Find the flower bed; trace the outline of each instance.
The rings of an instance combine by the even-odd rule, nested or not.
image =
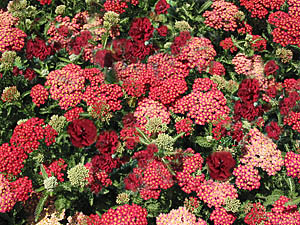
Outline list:
[[[298,225],[300,220],[300,72],[300,5],[298,0],[213,0],[208,1],[138,0],[14,0],[0,2],[0,119],[0,224],[57,224],[142,225],[146,224],[171,225],[181,224],[196,225],[212,224],[217,225],[243,224]]]

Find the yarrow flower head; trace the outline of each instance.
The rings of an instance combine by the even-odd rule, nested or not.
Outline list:
[[[53,176],[51,176],[44,180],[44,186],[47,191],[54,191],[55,187],[58,186],[57,178]]]
[[[16,86],[12,86],[10,87],[6,87],[3,91],[2,95],[1,96],[1,100],[4,102],[12,102],[18,100],[20,96],[20,92],[17,90]]]
[[[43,86],[40,84],[36,84],[38,85],[33,86],[31,90],[30,95],[32,98],[33,103],[35,103],[38,107],[43,104],[45,104],[46,100],[48,99],[49,93],[47,89]]]
[[[100,224],[106,224],[117,225],[121,224],[126,225],[135,225],[133,224],[140,225],[147,225],[147,210],[138,205],[137,205],[133,203],[132,205],[127,204],[120,206],[115,209],[110,208],[107,212],[102,215]]]
[[[207,225],[207,223],[203,220],[200,218],[197,220],[196,216],[190,212],[184,207],[180,207],[177,209],[173,209],[167,214],[160,213],[158,217],[156,217],[156,224],[159,225],[171,224],[174,225]]]
[[[68,177],[68,178],[70,181],[72,186],[77,187],[78,187],[82,188],[88,184],[88,180],[87,179],[89,175],[89,171],[83,164],[79,164],[72,168],[67,171]]]

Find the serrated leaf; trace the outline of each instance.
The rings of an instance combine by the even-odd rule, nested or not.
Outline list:
[[[36,208],[34,213],[35,217],[35,222],[37,222],[41,213],[43,210],[43,208],[48,198],[49,194],[49,192],[46,192],[41,198]]]
[[[44,180],[48,178],[48,174],[47,174],[43,165],[41,163],[40,167],[42,174],[42,176]]]
[[[295,199],[293,199],[291,200],[286,203],[285,202],[285,206],[294,205],[298,205],[300,202],[300,197],[299,197]]]
[[[202,5],[198,11],[197,10],[197,14],[201,14],[201,13],[209,8],[213,3],[212,1],[208,1],[203,4]]]

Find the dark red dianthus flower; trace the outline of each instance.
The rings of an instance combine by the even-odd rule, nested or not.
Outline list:
[[[166,14],[168,9],[170,8],[170,5],[165,1],[167,0],[159,0],[156,5],[155,7],[155,11],[157,15],[162,14]]]
[[[128,34],[132,37],[133,40],[137,42],[144,42],[150,39],[152,36],[154,29],[150,21],[147,17],[142,17],[144,18],[135,18],[132,23]]]
[[[266,125],[266,129],[265,127],[267,133],[269,137],[274,139],[277,140],[279,139],[280,132],[280,128],[276,122],[272,121],[267,127]]]
[[[77,119],[72,122],[68,127],[67,131],[70,136],[72,143],[74,146],[79,148],[86,147],[91,145],[96,141],[97,133],[97,129],[95,125],[92,120],[86,119]]]
[[[268,61],[264,68],[265,75],[268,76],[272,74],[276,73],[276,72],[279,68],[279,67],[274,60],[270,60],[269,63]]]
[[[237,94],[241,99],[244,103],[252,103],[257,101],[259,96],[259,84],[258,80],[254,79],[244,79],[241,83]]]
[[[118,136],[116,132],[112,130],[113,131],[104,131],[99,134],[96,144],[97,149],[98,149],[101,154],[107,154],[111,155],[114,154],[117,148],[119,143],[118,140]]]
[[[165,37],[167,35],[168,31],[168,30],[167,26],[163,25],[157,28],[158,35],[159,34],[161,36]]]
[[[211,177],[212,178],[216,180],[226,180],[230,175],[231,177],[231,170],[235,167],[236,163],[232,156],[230,152],[222,151],[220,152],[215,152],[208,156],[207,161],[207,162],[209,169],[209,173]]]

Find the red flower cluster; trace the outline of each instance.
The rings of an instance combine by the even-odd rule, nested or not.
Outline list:
[[[210,74],[212,75],[216,75],[221,76],[225,75],[226,70],[225,69],[225,68],[222,63],[215,61],[213,61],[210,66],[209,71]]]
[[[284,165],[285,165],[287,171],[287,175],[292,177],[295,178],[299,178],[298,183],[300,183],[300,154],[296,154],[293,152],[288,152],[285,157],[284,161]]]
[[[189,118],[185,118],[180,120],[175,123],[176,132],[179,134],[183,132],[186,134],[184,136],[192,135],[191,134],[193,131],[193,121]]]
[[[53,52],[53,51],[52,47],[46,45],[45,41],[39,38],[35,38],[34,40],[30,39],[27,43],[26,48],[26,55],[27,59],[31,60],[34,57],[38,58],[43,61],[45,60],[47,56],[51,55]]]
[[[227,2],[223,0],[218,0],[220,1],[214,1],[212,5],[210,6],[214,9],[211,11],[205,11],[203,15],[204,18],[205,16],[205,21],[203,22],[207,25],[216,29],[222,29],[225,31],[234,31],[237,27],[237,18],[236,16],[238,12],[238,7],[232,3],[231,2]]]
[[[266,215],[269,219],[263,224],[267,225],[280,224],[298,224],[300,219],[300,214],[297,208],[297,205],[291,205],[285,206],[285,205],[290,199],[284,196],[281,196],[273,205],[273,209],[272,207],[271,212],[267,212]]]
[[[267,41],[259,35],[252,35],[252,39],[250,43],[251,43],[251,48],[255,51],[261,51],[266,50]]]
[[[173,186],[174,182],[172,176],[172,175],[166,167],[162,162],[155,159],[151,160],[143,159],[148,162],[146,165],[139,163],[143,166],[142,168],[138,167],[133,169],[133,173],[129,174],[129,176],[124,179],[125,188],[134,191],[138,190],[142,199],[146,200],[151,199],[151,198],[158,199],[160,195],[161,189],[167,189]],[[150,157],[148,156],[145,155],[145,157]],[[139,155],[135,157],[140,157]]]
[[[31,153],[32,151],[37,150],[39,146],[41,141],[43,140],[46,145],[49,146],[55,142],[55,137],[57,136],[57,132],[49,125],[45,125],[44,120],[42,119],[36,118],[32,118],[30,119],[29,119],[25,122],[15,127],[14,131],[10,140],[11,145],[14,145],[22,149],[27,153]]]
[[[227,37],[229,38],[226,38],[220,42],[220,46],[225,50],[230,50],[231,53],[235,52],[236,50],[237,52],[237,48],[238,47],[234,46],[234,44],[231,37]]]
[[[72,122],[72,121],[77,119],[81,116],[79,114],[84,112],[84,110],[80,107],[76,107],[74,108],[73,108],[66,112],[64,115],[68,122]]]
[[[179,53],[180,52],[180,48],[184,46],[186,43],[191,37],[190,33],[187,31],[183,31],[181,32],[180,32],[179,36],[175,37],[175,38],[171,46],[171,51],[173,55],[175,55]]]
[[[47,4],[50,5],[52,1],[52,0],[38,0],[42,6],[43,5]]]
[[[107,225],[120,225],[118,224],[127,225],[146,225],[148,224],[147,219],[147,210],[138,205],[137,205],[133,203],[132,205],[125,204],[125,205],[120,206],[115,209],[110,208],[109,210],[102,215],[100,224]]]
[[[273,38],[273,42],[278,43],[285,47],[285,46],[290,45],[298,45],[299,48],[300,46],[300,34],[299,36],[300,28],[300,23],[296,16],[287,13],[282,11],[277,11],[275,12],[270,14],[267,21],[276,27],[272,32]]]
[[[71,124],[68,126],[67,131],[70,136],[72,144],[76,147],[80,148],[89,146],[93,144],[96,140],[97,134],[97,129],[95,125],[92,120],[86,119],[76,119],[78,120],[73,120]]]
[[[24,78],[28,79],[30,81],[34,79],[37,75],[33,69],[29,68],[28,67],[25,71],[24,76]]]
[[[47,81],[45,83],[46,86],[50,86],[50,90],[51,98],[59,101],[60,108],[66,110],[70,107],[75,107],[81,100],[83,96],[82,91],[84,88],[85,79],[83,75],[83,70],[77,65],[72,64],[68,64],[68,65],[59,70],[55,70],[50,72],[46,77]]]
[[[245,218],[244,217],[244,222],[247,224],[252,225],[256,225],[262,223],[267,220],[266,214],[266,210],[264,206],[259,202],[255,203],[253,203],[252,206],[251,211],[248,213],[247,214]]]
[[[293,112],[293,111],[288,114],[288,117],[285,117],[284,120],[284,124],[286,124],[293,127],[292,128],[292,129],[300,133],[300,112]]]
[[[135,6],[138,5],[139,1],[140,0],[109,0],[105,0],[107,1],[103,4],[105,11],[111,11],[115,12],[119,14],[126,12],[125,9],[129,8],[128,7],[127,3],[129,2],[133,5]]]
[[[193,191],[196,191],[203,182],[205,179],[205,175],[203,174],[196,174],[202,169],[203,159],[200,153],[194,153],[193,149],[188,148],[185,152],[193,155],[188,157],[184,157],[182,160],[182,170],[176,173],[176,178],[178,182],[178,184],[184,192],[185,192],[189,194]]]
[[[227,212],[224,208],[220,207],[221,208],[217,208],[211,213],[210,218],[214,223],[214,225],[225,225],[223,224],[229,225],[233,224],[236,219],[236,217],[232,214]]]
[[[90,161],[90,163],[86,163],[85,166],[89,171],[88,181],[89,185],[90,188],[93,193],[98,194],[101,190],[103,187],[107,187],[110,185],[112,185],[112,182],[108,175],[105,171],[101,171],[101,169],[96,166],[98,166],[97,164],[93,165]]]
[[[168,27],[164,25],[161,26],[156,29],[159,35],[163,37],[167,36],[168,32]]]
[[[155,11],[157,15],[163,14],[167,14],[167,10],[171,7],[170,6],[166,1],[167,0],[159,0],[156,5],[155,7]]]
[[[16,176],[20,174],[21,170],[24,166],[23,164],[24,160],[28,158],[28,157],[24,150],[13,145],[11,146],[7,143],[5,143],[0,146],[0,172],[6,176],[7,177],[11,177],[11,175]]]
[[[250,165],[244,165],[240,164],[237,168],[234,169],[233,174],[235,177],[236,175],[236,182],[235,180],[236,185],[239,189],[243,189],[251,191],[251,190],[258,189],[260,186],[260,180],[261,178],[259,174],[259,171],[252,166]]]
[[[218,119],[221,114],[223,116],[229,114],[229,109],[226,105],[226,99],[221,91],[216,88],[217,84],[207,78],[199,78],[194,81],[193,90],[191,93],[175,101],[175,102],[170,109],[175,113],[185,114],[187,111],[187,117],[194,119],[196,124],[203,125],[208,122],[210,122]]]
[[[64,163],[66,162],[61,158],[58,158],[60,159],[54,161],[49,165],[48,166],[43,164],[45,170],[49,178],[50,176],[51,178],[52,174],[61,182],[64,182],[64,177],[63,179],[64,173],[63,174],[62,170],[65,170],[67,166],[68,165]],[[40,175],[42,175],[42,172],[40,172]]]
[[[208,158],[206,160],[208,165],[210,177],[216,180],[221,180],[221,181],[225,180],[231,176],[231,170],[235,167],[236,163],[232,156],[233,155],[229,152],[224,151],[220,152],[215,152],[208,156]]]
[[[31,90],[30,95],[32,98],[32,102],[36,104],[39,108],[41,104],[45,104],[45,102],[48,98],[49,94],[46,88],[40,84],[36,84],[38,85],[33,86]]]
[[[240,0],[240,5],[245,7],[247,10],[251,12],[251,17],[256,17],[260,19],[262,19],[266,17],[267,14],[268,16],[269,11],[271,11],[275,9],[279,10],[281,6],[285,3],[285,0],[265,0],[261,1],[251,0]]]
[[[265,129],[269,137],[274,139],[277,140],[279,139],[279,136],[281,132],[281,130],[277,123],[273,121],[269,124],[269,125],[265,127]]]
[[[112,130],[113,131],[104,131],[100,133],[97,139],[96,146],[100,153],[101,154],[107,154],[111,155],[114,154],[117,148],[119,143],[118,140],[118,136],[116,132]]]
[[[88,42],[91,38],[92,40],[92,35],[90,31],[84,30],[86,31],[82,31],[76,38],[71,40],[69,44],[69,46],[71,49],[70,53],[72,53],[76,55],[79,55],[82,49],[88,45]],[[65,34],[62,35],[65,36]]]
[[[24,38],[28,37],[27,36],[26,33],[21,30],[17,28],[5,26],[1,26],[0,24],[0,52],[2,52],[2,53],[8,50],[15,51],[20,51],[24,46]]]

